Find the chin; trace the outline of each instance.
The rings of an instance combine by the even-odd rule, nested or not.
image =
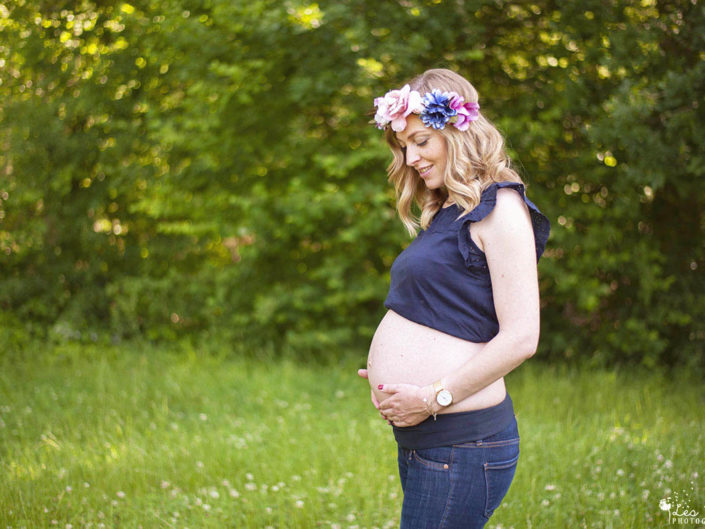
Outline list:
[[[439,189],[444,185],[441,183],[429,182],[425,182],[427,189],[431,190],[435,190]]]

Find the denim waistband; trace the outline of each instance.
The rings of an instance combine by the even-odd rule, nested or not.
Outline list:
[[[484,439],[501,431],[510,423],[514,416],[513,404],[508,392],[505,399],[497,405],[482,409],[456,413],[438,414],[436,421],[431,416],[417,425],[409,427],[393,427],[395,439],[399,446],[409,449],[422,449],[457,444]]]

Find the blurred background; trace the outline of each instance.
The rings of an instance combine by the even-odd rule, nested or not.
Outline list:
[[[611,1],[338,0],[334,1],[211,0],[77,1],[10,0],[0,4],[0,350],[22,350],[30,341],[112,343],[135,339],[163,342],[186,340],[238,354],[288,356],[315,361],[364,356],[383,309],[392,261],[410,240],[394,210],[394,195],[384,171],[391,158],[380,133],[370,123],[373,99],[430,67],[448,67],[467,77],[478,88],[482,110],[505,134],[512,159],[528,185],[528,195],[551,220],[553,230],[540,266],[543,334],[537,358],[600,365],[680,366],[705,373],[705,7],[696,1],[617,0]]]

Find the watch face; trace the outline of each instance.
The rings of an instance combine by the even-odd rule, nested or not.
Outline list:
[[[451,393],[447,390],[446,391],[445,389],[440,391],[437,395],[436,399],[438,403],[442,406],[446,406],[450,405],[452,401],[452,397]]]

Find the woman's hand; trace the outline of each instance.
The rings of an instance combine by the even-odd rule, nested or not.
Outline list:
[[[420,386],[408,384],[386,384],[378,386],[378,389],[392,396],[382,401],[378,408],[384,418],[396,427],[405,427],[417,425],[432,414],[433,398],[435,394],[432,386]]]

